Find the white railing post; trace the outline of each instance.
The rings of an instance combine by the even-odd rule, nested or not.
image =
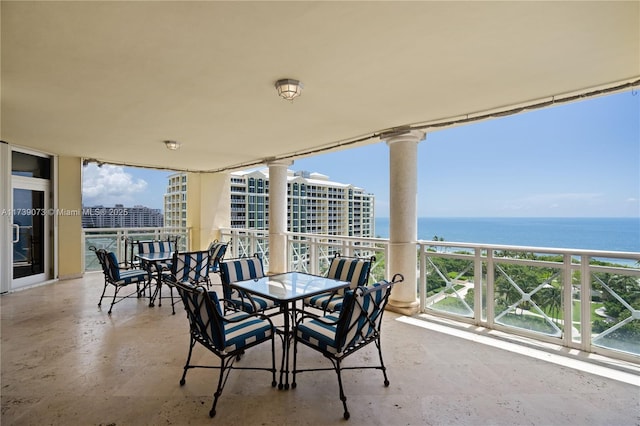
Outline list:
[[[420,305],[419,308],[419,312],[424,312],[426,309],[427,280],[426,252],[426,246],[423,244],[419,244],[419,301]],[[388,262],[386,262],[387,270],[388,268]],[[386,276],[389,276],[388,272]]]
[[[487,286],[485,298],[487,306],[487,317],[486,319],[488,327],[491,328],[494,326],[495,310],[495,304],[494,285],[495,279],[494,254],[494,250],[490,248],[487,248]]]
[[[311,237],[307,239],[309,243],[308,252],[309,272],[312,274],[319,275],[319,265],[318,263],[319,259],[317,245],[319,241],[316,237]]]
[[[482,298],[483,288],[482,261],[483,263],[482,254],[482,248],[478,247],[474,251],[474,317],[476,325],[480,325],[482,321]]]
[[[563,271],[562,275],[563,289],[562,293],[564,302],[563,307],[563,315],[564,319],[563,324],[563,332],[564,330],[563,341],[565,346],[570,347],[573,345],[573,315],[572,268],[572,255],[566,252],[563,256]]]
[[[580,292],[581,310],[580,318],[581,330],[581,349],[589,352],[591,345],[592,328],[591,317],[591,269],[589,263],[589,256],[585,255],[580,256],[581,274],[581,288]]]

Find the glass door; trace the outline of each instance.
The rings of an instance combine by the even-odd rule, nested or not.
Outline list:
[[[12,288],[18,288],[47,280],[49,267],[49,225],[50,219],[49,210],[49,185],[47,181],[40,179],[24,178],[13,176],[12,219],[12,249],[13,277]]]

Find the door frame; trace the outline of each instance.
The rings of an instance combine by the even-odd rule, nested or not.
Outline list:
[[[10,261],[12,274],[11,289],[16,289],[44,282],[52,278],[51,271],[51,267],[52,253],[51,249],[52,245],[52,215],[47,213],[51,208],[51,181],[46,179],[17,176],[11,176],[10,204],[12,210],[14,207],[13,193],[15,189],[20,189],[40,191],[44,191],[44,212],[39,212],[44,215],[43,238],[43,266],[44,272],[20,278],[13,278],[13,245],[10,251]],[[13,241],[13,231],[10,239]]]

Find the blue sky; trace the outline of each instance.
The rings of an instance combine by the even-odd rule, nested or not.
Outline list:
[[[429,132],[425,140],[418,144],[418,215],[437,217],[640,217],[640,93],[629,91],[621,93],[453,128]],[[296,160],[290,169],[317,172],[328,175],[331,180],[361,187],[376,195],[376,217],[386,217],[389,213],[389,150],[385,143],[380,142],[368,146]],[[169,172],[106,165],[100,168],[92,164],[84,170],[83,205],[144,205],[154,208],[161,208]]]

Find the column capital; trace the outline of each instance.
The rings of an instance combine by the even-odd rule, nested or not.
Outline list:
[[[273,167],[281,166],[288,167],[292,165],[294,163],[293,160],[285,159],[279,159],[281,160],[273,159],[268,159],[265,161],[266,165],[270,167],[275,166]]]
[[[416,143],[421,141],[426,138],[426,132],[419,130],[409,130],[408,132],[399,135],[393,136],[386,138],[386,143],[389,145],[400,142],[412,142]]]

